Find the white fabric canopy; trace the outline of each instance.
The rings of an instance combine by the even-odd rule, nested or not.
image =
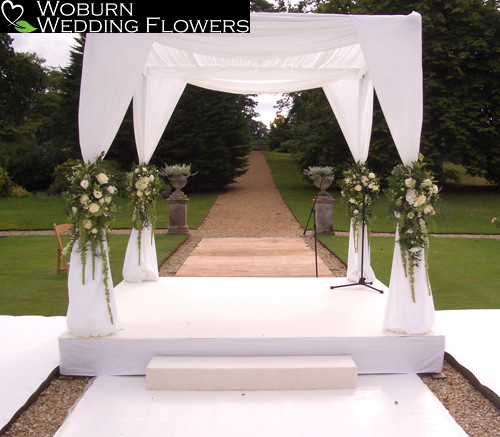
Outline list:
[[[402,161],[407,164],[416,159],[419,149],[422,113],[421,16],[415,12],[407,16],[366,16],[319,14],[285,14],[251,13],[251,32],[247,34],[88,34],[84,55],[79,120],[82,155],[85,160],[93,160],[103,151],[107,151],[119,127],[130,102],[134,97],[134,120],[139,159],[148,162],[181,94],[186,83],[215,90],[238,93],[280,93],[323,87],[339,121],[355,160],[365,162],[368,153],[374,88],[377,94]],[[148,279],[142,273],[133,277]],[[132,262],[127,261],[126,271]],[[389,328],[405,329],[398,326]]]

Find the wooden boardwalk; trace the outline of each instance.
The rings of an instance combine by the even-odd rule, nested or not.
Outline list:
[[[314,251],[306,243],[302,238],[265,237],[261,238],[203,238],[178,271],[176,276],[191,277],[316,277],[316,259]],[[318,277],[329,277],[334,276],[318,256]]]

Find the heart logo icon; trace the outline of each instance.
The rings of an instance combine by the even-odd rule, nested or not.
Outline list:
[[[1,8],[2,12],[7,21],[8,21],[17,28],[16,22],[20,19],[24,12],[24,9],[22,5],[14,5],[11,0],[6,0],[2,2]],[[12,17],[16,17],[15,19],[11,20]]]

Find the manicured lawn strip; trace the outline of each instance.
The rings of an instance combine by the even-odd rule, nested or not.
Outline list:
[[[64,206],[64,199],[60,196],[49,196],[44,193],[36,193],[27,198],[0,198],[0,230],[43,230],[52,229],[52,224],[67,223]],[[188,226],[193,229],[197,228],[215,201],[218,193],[196,193],[188,196],[189,200],[187,205],[188,215]],[[118,229],[131,229],[131,208],[130,201],[125,198],[118,198],[118,208],[113,228]],[[160,199],[157,204],[157,229],[165,229],[169,227],[169,205],[166,199]]]
[[[40,315],[49,316],[66,314],[68,301],[67,294],[67,278],[65,274],[56,275],[56,241],[54,236],[25,236],[21,237],[8,237],[0,238],[0,315]],[[114,285],[122,281],[122,267],[129,235],[122,234],[109,236],[109,251],[111,271]],[[185,235],[157,234],[155,238],[158,262],[162,262],[187,238]],[[66,236],[63,244],[68,240]]]
[[[431,239],[429,254],[429,272],[434,298],[435,307],[439,310],[464,309],[477,309],[500,308],[500,273],[498,267],[498,256],[500,252],[500,240],[463,238],[435,238]],[[394,237],[379,237],[371,236],[371,263],[377,277],[384,284],[389,285],[394,246]],[[347,262],[348,242],[348,237],[340,236],[327,236],[321,235],[319,240],[345,262]]]
[[[436,216],[431,229],[433,233],[492,234],[500,234],[500,228],[491,224],[491,219],[496,216],[500,218],[500,191],[489,188],[476,189],[469,187],[463,187],[459,189],[454,188],[441,193],[440,211]],[[284,200],[303,227],[306,225],[317,189],[308,181],[303,178],[298,168],[289,154],[276,152],[264,152],[272,173],[274,181]],[[373,227],[372,232],[394,232],[394,224],[389,215],[389,204],[383,193],[377,200],[375,204]],[[329,192],[335,200],[333,225],[336,231],[349,231],[349,219],[346,214],[345,204],[338,190],[328,189]],[[312,221],[310,221],[308,229],[312,229]]]

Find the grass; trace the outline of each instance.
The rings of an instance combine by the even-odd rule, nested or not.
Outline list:
[[[54,235],[48,236],[25,236],[0,238],[0,314],[11,315],[23,315],[27,314],[49,316],[66,314],[67,306],[67,278],[65,274],[56,275],[56,240]],[[64,202],[62,197],[38,193],[26,198],[0,198],[0,230],[41,230],[52,229],[52,223],[66,223],[67,219],[64,213]],[[122,280],[122,266],[129,237],[128,234],[111,234],[108,241],[112,279],[115,285]],[[217,193],[190,194],[188,206],[188,227],[194,230],[198,227],[215,201]],[[160,264],[186,239],[187,235],[163,234],[155,234],[155,240],[158,260]],[[119,209],[113,229],[130,229],[131,206],[128,199],[118,199]],[[157,211],[157,229],[169,228],[169,206],[166,200],[159,200]],[[63,239],[63,245],[69,239],[66,235]]]
[[[52,223],[66,223],[68,219],[65,213],[64,199],[60,196],[49,196],[44,193],[31,194],[28,198],[0,198],[0,230],[41,230],[52,229]],[[189,196],[188,211],[188,228],[197,228],[216,199],[218,193],[197,193]],[[118,208],[115,222],[113,224],[114,229],[129,229],[131,225],[131,202],[125,198],[119,198],[117,202]],[[157,229],[169,228],[169,203],[164,199],[160,199],[157,204]]]
[[[439,310],[464,309],[477,309],[500,308],[500,275],[498,269],[498,256],[500,252],[500,241],[489,239],[457,238],[432,238],[429,251],[429,274],[434,297],[435,308]],[[394,237],[372,237],[370,241],[371,257],[371,265],[378,279],[385,284],[389,284],[394,246]],[[319,240],[342,260],[347,263],[348,237],[340,236],[319,236]],[[471,269],[471,260],[474,260],[474,267]]]
[[[42,315],[46,316],[65,315],[68,303],[67,292],[67,276],[63,274],[56,275],[56,241],[54,236],[14,236],[0,238],[0,281],[2,285],[0,295],[0,314],[7,315]],[[122,267],[129,236],[125,234],[111,234],[108,239],[111,272],[114,285],[118,284],[122,279]],[[188,237],[184,235],[164,234],[156,234],[155,239],[158,261],[162,262]]]
[[[498,261],[500,254],[500,240],[473,238],[432,238],[429,253],[429,272],[436,308],[440,310],[459,309],[500,308],[500,272],[498,268]],[[500,211],[500,192],[487,188],[476,189],[466,186],[441,193],[441,214],[436,217],[433,231],[438,233],[479,234],[499,234],[500,230],[491,224],[491,218],[497,213],[493,210],[497,204]],[[265,152],[276,185],[285,201],[304,228],[306,225],[316,188],[302,177],[299,170],[288,155],[276,152]],[[394,246],[394,237],[371,237],[371,264],[378,279],[389,285]],[[394,232],[394,225],[386,212],[388,208],[387,200],[382,197],[378,200],[375,210],[376,219],[373,224],[373,232]],[[319,235],[318,239],[342,260],[347,263],[348,237]],[[338,192],[329,190],[336,200],[334,204],[334,226],[337,231],[348,231],[348,219]]]

